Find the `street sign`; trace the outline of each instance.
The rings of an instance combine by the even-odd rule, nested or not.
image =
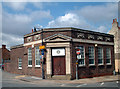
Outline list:
[[[79,55],[80,53],[80,49],[77,49],[76,54]]]
[[[40,55],[40,59],[42,59],[42,55]]]
[[[44,49],[41,49],[41,54],[44,55]]]
[[[77,55],[77,59],[81,59],[81,55]]]
[[[43,45],[38,47],[40,48],[38,49],[45,49],[45,46]]]

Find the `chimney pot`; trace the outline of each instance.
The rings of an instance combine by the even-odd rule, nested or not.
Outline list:
[[[113,19],[113,23],[117,23],[117,19],[115,19],[117,18]]]

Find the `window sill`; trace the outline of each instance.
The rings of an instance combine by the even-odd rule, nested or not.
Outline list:
[[[17,69],[21,70],[23,68],[20,67]]]
[[[34,66],[37,68],[42,67],[40,66]]]
[[[28,67],[32,67],[32,65],[28,65]]]
[[[89,64],[89,66],[97,66],[94,64]]]
[[[78,64],[78,67],[85,67],[85,64],[83,65]]]
[[[98,64],[98,66],[104,66],[104,64]]]
[[[109,64],[105,64],[108,65],[113,65],[111,63],[107,63]]]

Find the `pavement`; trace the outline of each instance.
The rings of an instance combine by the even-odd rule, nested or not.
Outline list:
[[[2,86],[5,87],[25,87],[25,88],[26,89],[26,87],[111,87],[113,87],[109,89],[114,89],[114,87],[120,87],[120,75],[105,76],[90,78],[81,79],[77,80],[51,80],[43,79],[39,77],[24,75],[17,74],[13,74],[6,72],[3,71],[2,74]],[[105,89],[107,88],[103,88]]]
[[[41,82],[53,83],[57,83],[61,84],[59,83],[64,84],[62,83],[67,84],[79,84],[77,83],[81,84],[85,84],[88,83],[86,84],[97,83],[107,82],[116,81],[120,81],[120,75],[115,75],[107,76],[95,77],[91,78],[87,78],[76,80],[51,80],[43,79],[38,77],[23,75],[18,75],[20,76],[15,76],[15,78],[21,80],[21,81],[32,82],[36,83]]]

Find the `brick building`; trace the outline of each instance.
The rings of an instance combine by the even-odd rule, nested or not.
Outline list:
[[[114,36],[114,48],[115,50],[114,49],[115,55],[115,68],[116,72],[120,72],[120,27],[118,25],[117,19],[113,19],[112,28],[109,32],[109,34],[115,35]]]
[[[46,79],[75,79],[76,77],[76,59],[78,59],[78,77],[81,78],[91,77],[107,75],[112,75],[114,70],[114,61],[114,36],[108,34],[96,32],[85,30],[74,28],[68,27],[66,28],[47,28],[43,29],[43,44],[44,44],[46,48],[45,56],[44,70],[45,74],[44,74]],[[24,44],[11,47],[11,56],[10,71],[11,73],[15,73],[29,75],[41,77],[42,75],[41,56],[38,54],[40,54],[39,49],[39,45],[40,47],[42,42],[41,38],[41,34],[42,32],[40,29],[39,31],[33,32],[29,34],[24,35]],[[80,54],[76,55],[76,49],[80,49]]]
[[[0,48],[0,65],[4,65],[5,63],[9,62],[10,58],[10,52],[6,47],[6,45],[2,45],[2,48]]]

